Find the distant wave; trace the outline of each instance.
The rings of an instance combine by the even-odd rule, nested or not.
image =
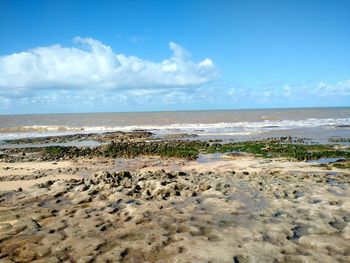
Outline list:
[[[83,127],[79,128],[75,127],[59,126],[44,126],[35,125],[31,126],[22,126],[12,127],[0,128],[0,133],[17,133],[36,132],[56,132],[75,131],[83,131],[84,129]]]
[[[342,126],[346,127],[350,125],[350,118],[332,119],[320,119],[311,118],[303,120],[266,120],[258,122],[235,122],[231,123],[225,122],[208,124],[202,123],[188,123],[180,124],[158,125],[142,125],[120,126],[107,126],[85,127],[51,126],[40,125],[28,126],[21,126],[4,128],[0,128],[0,140],[31,137],[53,136],[82,133],[97,133],[117,131],[126,131],[145,130],[153,132],[156,134],[183,133],[188,133],[202,135],[218,135],[216,134],[229,135],[250,134],[276,130],[284,130],[302,128],[320,127],[320,126],[333,128]]]

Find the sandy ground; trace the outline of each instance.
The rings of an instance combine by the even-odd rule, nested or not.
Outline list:
[[[143,157],[131,159],[82,159],[58,162],[0,163],[0,262],[350,262],[350,170],[332,169],[309,163],[258,158],[248,155],[220,159],[214,155],[206,155],[203,162]],[[125,169],[132,173],[117,173]]]
[[[123,170],[134,171],[138,170],[143,171],[156,171],[160,169],[167,171],[188,171],[195,170],[199,172],[205,172],[210,171],[219,173],[231,170],[261,173],[272,170],[274,171],[294,173],[323,173],[328,171],[324,168],[320,168],[316,163],[295,162],[287,161],[282,159],[278,160],[272,160],[246,155],[234,157],[219,157],[208,154],[203,162],[174,159],[163,159],[156,157],[140,157],[132,159],[120,158],[113,160],[106,158],[82,159],[71,161],[49,162],[28,162],[10,163],[0,162],[0,181],[0,191],[16,190],[19,188],[26,189],[38,183],[42,183],[50,180],[65,179],[67,180],[85,178],[96,172],[103,171],[113,171],[117,172]],[[345,171],[333,168],[331,172],[343,172]]]

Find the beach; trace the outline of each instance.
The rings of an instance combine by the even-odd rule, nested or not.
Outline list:
[[[350,262],[350,160],[348,115],[340,116],[339,112],[321,120],[312,120],[308,117],[292,121],[305,125],[280,129],[285,120],[278,120],[279,127],[261,128],[269,131],[246,129],[250,136],[242,137],[242,129],[233,132],[240,124],[231,125],[223,130],[214,125],[186,125],[186,129],[173,128],[183,124],[156,130],[138,126],[132,131],[98,131],[66,129],[37,131],[50,125],[37,123],[25,132],[3,124],[0,162],[0,262],[245,262]],[[267,122],[253,119],[246,127],[265,126]],[[315,122],[322,123],[320,127],[314,127]],[[51,126],[63,126],[52,122]],[[24,122],[18,126],[27,126]]]
[[[75,0],[71,1],[47,1],[0,0],[0,263],[350,263],[350,1],[124,1]]]

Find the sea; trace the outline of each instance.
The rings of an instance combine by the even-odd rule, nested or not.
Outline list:
[[[83,113],[61,114],[35,114],[13,115],[0,115],[0,143],[12,139],[37,137],[56,136],[84,133],[99,133],[117,131],[131,131],[144,130],[152,132],[156,136],[163,136],[171,134],[186,134],[192,138],[201,139],[244,140],[251,140],[274,137],[289,136],[309,139],[314,142],[323,143],[329,142],[329,137],[350,138],[350,107],[339,107],[337,108],[304,108],[282,109],[255,109],[198,111],[148,112],[106,113]]]

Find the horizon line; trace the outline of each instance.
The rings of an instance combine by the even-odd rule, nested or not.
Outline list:
[[[188,112],[194,112],[217,111],[230,111],[253,110],[285,110],[312,109],[329,109],[346,108],[350,108],[350,105],[346,106],[328,106],[326,107],[322,106],[302,107],[283,107],[255,108],[241,108],[219,109],[204,109],[182,110],[157,110],[151,111],[153,110],[145,111],[111,111],[81,112],[58,112],[36,113],[23,113],[5,114],[1,114],[0,112],[0,116],[8,116],[31,115],[62,115],[85,114],[114,114],[123,113],[121,114],[128,113],[158,113],[162,112],[165,113]]]

